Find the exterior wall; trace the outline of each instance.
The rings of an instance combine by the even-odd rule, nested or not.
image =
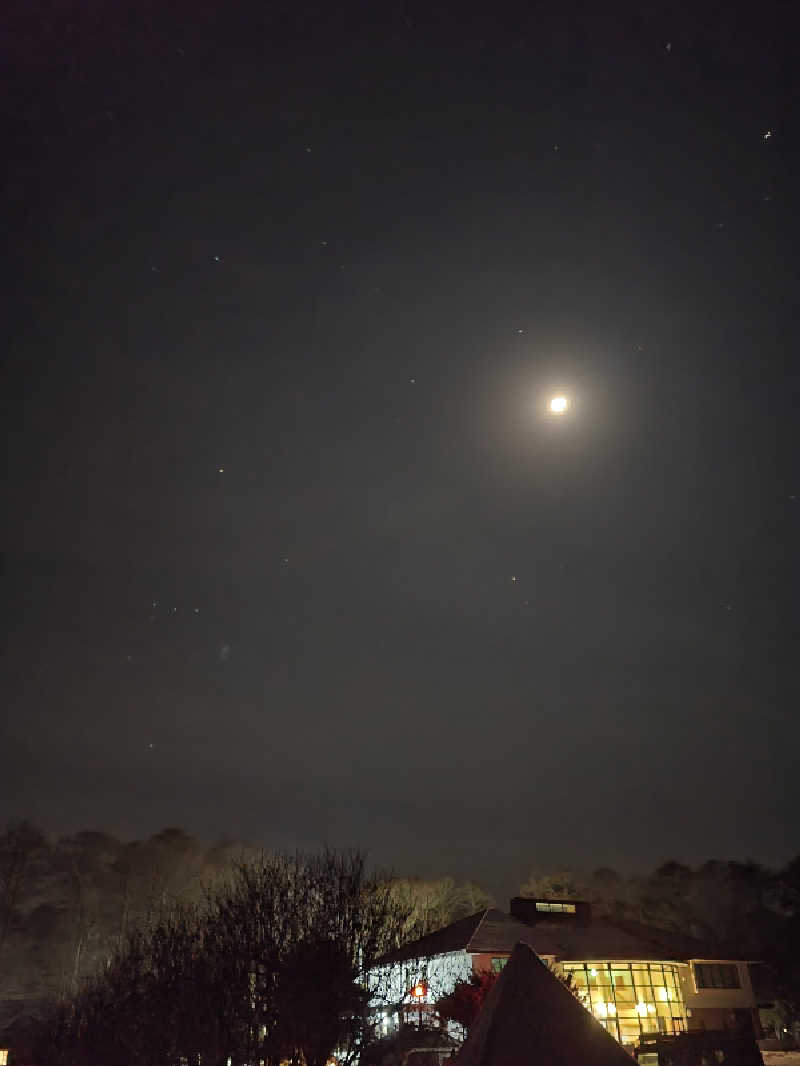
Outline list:
[[[381,1018],[384,1031],[395,1028],[404,1012],[412,1021],[419,1010],[423,1018],[431,1013],[436,1000],[451,991],[456,982],[468,979],[471,974],[492,969],[493,959],[509,958],[508,952],[470,954],[463,950],[377,968],[369,974],[370,1008]],[[677,975],[677,990],[680,1002],[669,1021],[669,1031],[683,1024],[690,1029],[702,1028],[711,1029],[731,1028],[749,1019],[756,1035],[760,1035],[757,1006],[747,963],[736,962],[740,985],[739,989],[696,989],[693,965],[673,961],[662,964]],[[590,968],[624,966],[637,967],[662,965],[657,963],[615,962],[590,962],[563,960],[556,967],[562,971],[583,967]],[[620,1014],[613,1018],[604,1016],[599,1018],[611,1034],[624,1041],[625,1020],[620,1002]],[[656,1023],[662,1011],[656,1000],[655,1018],[646,1018],[639,1028],[646,1032]],[[411,996],[411,990],[416,983],[423,983],[427,989],[426,995],[418,999]],[[592,1009],[591,982],[586,976],[587,990],[583,994],[585,1005]],[[542,956],[544,962],[552,964],[554,959]],[[697,960],[703,962],[720,960]]]
[[[752,985],[748,963],[725,960],[696,960],[702,962],[724,961],[728,965],[736,965],[740,988],[697,988],[693,960],[682,983],[682,994],[688,1010],[688,1028],[693,1029],[721,1029],[745,1026],[751,1028],[756,1037],[760,1037],[762,1032],[755,994]]]
[[[693,1011],[703,1009],[721,1009],[729,1011],[737,1008],[756,1009],[756,1003],[747,963],[726,962],[730,965],[737,965],[740,988],[715,988],[705,989],[696,987],[694,973],[694,960],[692,960],[688,971],[684,976],[682,991],[685,1005]],[[701,962],[722,960],[696,960]]]
[[[472,960],[472,971],[475,973],[482,973],[492,969],[492,960],[501,958],[506,960],[510,957],[510,953],[497,951],[493,953],[476,953],[471,956]],[[540,955],[541,960],[549,965],[553,962],[552,957]]]
[[[707,1008],[690,1008],[691,1014],[688,1020],[688,1029],[696,1029],[720,1030],[731,1026],[730,1010],[721,1007]]]
[[[404,1004],[418,1003],[409,992],[417,982],[424,983],[429,991],[422,999],[422,1004],[429,1007],[440,997],[450,992],[458,981],[468,979],[472,971],[472,958],[465,950],[375,968],[369,976],[370,1007],[374,1009],[386,1008],[395,1009]]]
[[[507,960],[510,956],[509,953],[498,952],[496,953],[476,953],[471,956],[472,964],[472,971],[477,974],[486,972],[492,970],[492,959],[503,958]]]

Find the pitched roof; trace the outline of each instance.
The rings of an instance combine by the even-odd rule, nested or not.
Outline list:
[[[710,945],[687,935],[663,930],[636,922],[596,917],[587,923],[571,921],[540,921],[529,925],[495,908],[490,908],[462,919],[387,954],[378,963],[395,963],[457,951],[508,954],[520,940],[540,955],[567,961],[637,960],[684,961],[691,959],[740,959],[742,955],[727,947]]]
[[[589,1066],[631,1066],[631,1059],[624,1050],[547,968],[527,944],[519,943],[514,949],[508,963],[490,992],[462,1048],[455,1057],[454,1066]]]
[[[389,953],[379,960],[378,964],[394,963],[458,951],[467,951],[471,953],[496,952],[503,954],[509,953],[518,941],[532,942],[533,928],[495,908],[489,908],[459,920]]]
[[[552,956],[561,960],[603,960],[624,959],[685,961],[689,959],[710,958],[738,958],[730,950],[711,946],[687,935],[663,930],[640,923],[600,917],[585,923],[568,921],[538,922],[532,926],[532,938],[524,938],[541,955]]]

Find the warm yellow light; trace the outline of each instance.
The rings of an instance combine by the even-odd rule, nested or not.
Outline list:
[[[569,403],[567,396],[559,395],[552,398],[549,405],[550,411],[555,414],[563,414],[567,410]]]
[[[427,992],[427,987],[422,983],[417,983],[412,989],[412,995],[416,998],[421,998],[425,996]]]
[[[666,988],[662,987],[659,990],[659,998],[663,1001],[668,1001],[668,993]]]
[[[614,1003],[609,1002],[607,1005],[608,1015],[612,1016],[616,1015],[617,1009]]]
[[[594,1010],[598,1017],[603,1018],[607,1017],[608,1011],[605,1002],[599,1000],[594,1006]]]

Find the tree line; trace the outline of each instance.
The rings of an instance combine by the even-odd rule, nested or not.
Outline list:
[[[203,847],[180,829],[167,829],[142,842],[125,842],[101,832],[85,831],[50,841],[40,829],[27,822],[12,823],[0,837],[0,1000],[5,1006],[5,1016],[47,998],[67,996],[77,990],[82,980],[105,964],[130,930],[146,920],[166,914],[178,903],[189,904],[197,901],[245,850],[237,844]]]
[[[78,1031],[102,1033],[101,1019],[115,1018],[114,1031],[122,1034],[139,1009],[177,1034],[195,1032],[203,1048],[237,1048],[250,1057],[259,1039],[263,1059],[301,1046],[291,1004],[303,1002],[307,1019],[313,972],[335,974],[340,993],[329,989],[324,998],[350,1019],[363,1018],[357,991],[366,960],[494,903],[474,881],[368,876],[361,856],[345,858],[326,851],[317,857],[266,856],[236,843],[203,846],[180,829],[167,829],[142,842],[126,842],[98,832],[83,832],[51,841],[31,823],[17,822],[0,835],[0,1001],[6,1010],[0,1028],[15,1017],[42,1013],[44,1003],[60,1004],[57,1022],[51,1009],[47,1030],[51,1056],[62,1053]],[[650,924],[734,947],[738,956],[768,962],[772,983],[763,998],[779,997],[787,1019],[800,1017],[800,857],[776,870],[751,862],[709,861],[693,868],[671,860],[647,875],[625,876],[605,867],[588,874],[538,871],[521,886],[521,895],[591,900],[595,914]],[[331,899],[352,916],[352,933],[316,935],[332,920]],[[137,1039],[146,1042],[143,1021],[118,1061],[148,1063],[135,1048]],[[209,1012],[209,1003],[226,1002],[233,1013],[221,1018]],[[244,921],[248,909],[264,915],[256,932]],[[234,1005],[254,1001],[253,1014],[235,1014]],[[318,1030],[331,1036],[336,1026],[317,1018]],[[187,1034],[175,1046],[176,1061],[185,1056]],[[256,995],[241,997],[243,983],[255,981]],[[335,1035],[355,1045],[361,1037],[355,1030],[345,1035]],[[264,952],[280,970],[262,970]],[[347,899],[336,895],[345,883],[355,886]],[[198,1047],[192,1054],[204,1054],[203,1062],[215,1062],[211,1052]],[[107,1046],[98,1062],[116,1062]],[[76,1058],[72,1047],[64,1061],[96,1061]],[[306,1062],[316,1053],[307,1047],[301,1054]]]
[[[191,909],[203,906],[230,882],[231,873],[260,860],[260,852],[235,841],[205,846],[180,829],[168,828],[143,841],[124,841],[105,833],[85,831],[52,840],[30,822],[12,822],[0,836],[0,1028],[40,1011],[44,1003],[72,998],[90,977],[105,970],[136,937],[179,914],[184,924]],[[402,944],[493,903],[489,895],[474,883],[441,879],[393,878],[389,882],[396,923],[393,947]]]
[[[130,929],[104,968],[82,983],[77,993],[53,1005],[40,1021],[33,1040],[35,1060],[41,1066],[157,1066],[202,1063],[206,1066],[237,1066],[262,1061],[274,1066],[281,1062],[323,1066],[335,1048],[348,1060],[356,1054],[369,1030],[366,975],[376,959],[396,944],[409,915],[393,898],[390,879],[367,873],[362,854],[324,851],[317,854],[267,855],[237,861],[202,902],[181,904],[147,924]]]

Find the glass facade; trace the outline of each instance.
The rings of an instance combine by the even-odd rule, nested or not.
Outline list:
[[[624,1044],[635,1044],[642,1034],[653,1033],[672,1034],[686,1030],[686,1014],[681,992],[678,966],[668,963],[598,962],[594,963],[563,963],[564,974],[572,974],[572,986],[583,1003],[614,1037]]]

